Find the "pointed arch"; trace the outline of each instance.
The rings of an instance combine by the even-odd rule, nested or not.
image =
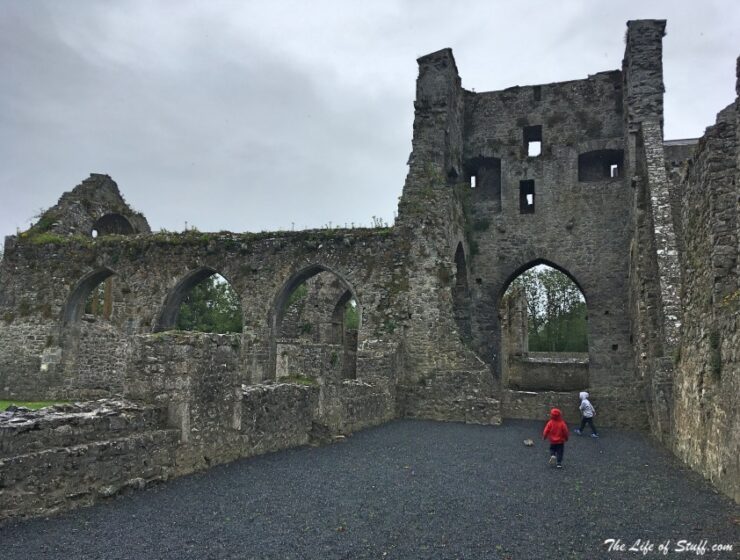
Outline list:
[[[527,262],[514,270],[506,279],[497,295],[496,302],[500,305],[502,299],[512,282],[523,273],[536,266],[543,265],[550,267],[566,275],[578,288],[583,295],[588,307],[589,297],[584,287],[574,275],[567,269],[552,261],[542,258],[538,258]]]
[[[359,304],[359,300],[354,289],[348,281],[340,274],[334,270],[322,264],[311,264],[295,272],[282,286],[274,300],[271,309],[270,326],[274,334],[278,332],[286,308],[286,304],[292,292],[301,284],[310,278],[322,272],[329,272],[339,279],[340,283],[351,294],[349,298],[354,298]]]
[[[330,302],[325,300],[321,304],[323,311],[319,311],[319,316],[334,321],[339,309],[343,312],[349,301],[355,300],[361,325],[362,313],[361,305],[354,288],[343,275],[325,265],[316,263],[303,267],[292,274],[283,284],[277,293],[271,306],[269,319],[270,341],[269,375],[273,378],[284,377],[286,373],[302,375],[317,376],[329,375],[336,379],[343,378],[354,378],[356,374],[357,346],[357,336],[351,337],[353,344],[348,340],[334,340],[335,335],[330,336],[332,340],[327,340],[325,332],[323,342],[319,331],[317,340],[309,341],[291,340],[278,340],[292,293],[302,284],[318,274],[327,273],[337,280],[342,291],[338,298]],[[318,326],[320,331],[328,327],[334,327],[323,322],[317,325],[309,322],[306,326],[310,328]],[[316,361],[317,350],[319,355],[324,354],[324,365]],[[343,328],[344,316],[340,313],[341,322],[338,328]]]
[[[62,319],[62,325],[68,325],[77,322],[81,317],[85,303],[93,290],[104,281],[116,273],[109,268],[103,267],[89,273],[79,280],[68,298],[63,310]]]
[[[154,328],[154,332],[160,332],[174,328],[176,324],[180,306],[187,295],[196,285],[217,273],[215,269],[204,266],[189,272],[168,293],[163,304],[161,312]]]

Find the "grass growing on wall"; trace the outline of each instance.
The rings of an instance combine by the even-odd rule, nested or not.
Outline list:
[[[36,401],[28,402],[22,401],[0,400],[0,411],[4,411],[11,405],[28,408],[34,410],[38,409],[52,406],[58,404],[64,404],[63,402],[57,401]]]

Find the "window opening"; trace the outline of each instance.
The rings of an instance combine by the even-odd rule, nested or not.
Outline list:
[[[623,164],[624,154],[622,150],[595,150],[578,155],[578,178],[579,182],[587,182],[608,180],[620,177]]]
[[[520,182],[520,213],[525,214],[533,214],[535,211],[535,185],[534,180],[524,180]]]
[[[476,183],[477,179],[475,175],[471,175],[470,180],[470,187],[472,188],[476,188]]]
[[[528,126],[523,128],[523,134],[524,146],[527,151],[528,157],[536,157],[541,155],[542,145],[542,125],[536,125],[534,126]]]

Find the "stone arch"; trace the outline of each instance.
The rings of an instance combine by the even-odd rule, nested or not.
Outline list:
[[[130,235],[135,233],[133,226],[127,218],[120,214],[116,213],[110,213],[102,216],[93,223],[91,234],[95,237],[99,237],[112,234],[123,235]]]
[[[203,266],[187,273],[168,293],[162,306],[162,309],[156,322],[153,331],[160,332],[173,329],[177,323],[178,316],[181,304],[191,290],[197,285],[216,274],[223,275],[213,267]],[[226,277],[223,278],[233,286]]]
[[[585,302],[587,320],[589,307],[588,295],[576,277],[565,268],[545,259],[536,259],[516,268],[507,278],[497,297],[499,323],[497,331],[497,345],[499,349],[499,357],[497,367],[504,388],[528,391],[572,391],[588,387],[589,383],[589,359],[588,350],[556,348],[531,350],[529,326],[529,312],[524,295],[521,290],[509,293],[509,289],[513,281],[525,272],[539,265],[545,265],[565,275],[579,290]],[[586,322],[586,345],[590,348],[590,333]],[[575,318],[570,320],[582,325],[581,319]]]
[[[278,362],[278,345],[285,349],[284,340],[278,340],[282,327],[282,323],[291,294],[302,284],[316,275],[323,273],[329,273],[337,279],[344,290],[330,309],[331,322],[338,321],[339,314],[343,312],[345,305],[353,298],[357,304],[361,324],[362,316],[362,308],[355,289],[342,274],[323,264],[311,264],[295,272],[283,284],[274,300],[270,310],[269,324],[270,328],[270,354],[269,371],[273,378],[277,377],[282,369]],[[329,341],[324,340],[321,344],[338,347],[332,352],[332,362],[339,359],[341,353],[342,363],[341,374],[352,377],[356,376],[356,337],[355,340],[355,348],[349,353],[340,340],[334,334]],[[353,361],[352,365],[344,363],[348,357]],[[290,343],[286,347],[291,348]],[[349,376],[347,372],[352,372]]]
[[[325,265],[317,264],[311,264],[294,273],[283,285],[273,302],[271,309],[270,326],[273,334],[277,333],[279,329],[279,324],[291,293],[301,284],[313,276],[322,272],[328,272],[336,276],[351,295],[359,304],[359,300],[354,289],[348,281],[339,273]]]
[[[544,265],[552,268],[564,274],[576,285],[583,295],[588,307],[589,301],[589,297],[587,291],[579,280],[566,268],[552,261],[542,258],[538,258],[529,261],[519,267],[515,268],[513,272],[509,274],[498,293],[496,299],[496,304],[500,305],[502,299],[512,282],[523,273],[532,268],[539,265]]]
[[[89,273],[80,280],[72,291],[64,307],[62,317],[62,324],[67,325],[75,323],[79,320],[82,314],[85,303],[87,299],[95,288],[107,279],[116,274],[111,268],[103,267]]]

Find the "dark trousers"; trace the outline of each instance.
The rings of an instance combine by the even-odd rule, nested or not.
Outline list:
[[[561,464],[562,462],[564,450],[564,443],[560,443],[556,444],[550,444],[550,454],[556,456],[557,464]]]
[[[589,425],[592,431],[592,433],[596,434],[597,432],[593,422],[593,418],[591,417],[582,417],[580,426],[580,430],[582,433],[584,429],[587,424]]]

